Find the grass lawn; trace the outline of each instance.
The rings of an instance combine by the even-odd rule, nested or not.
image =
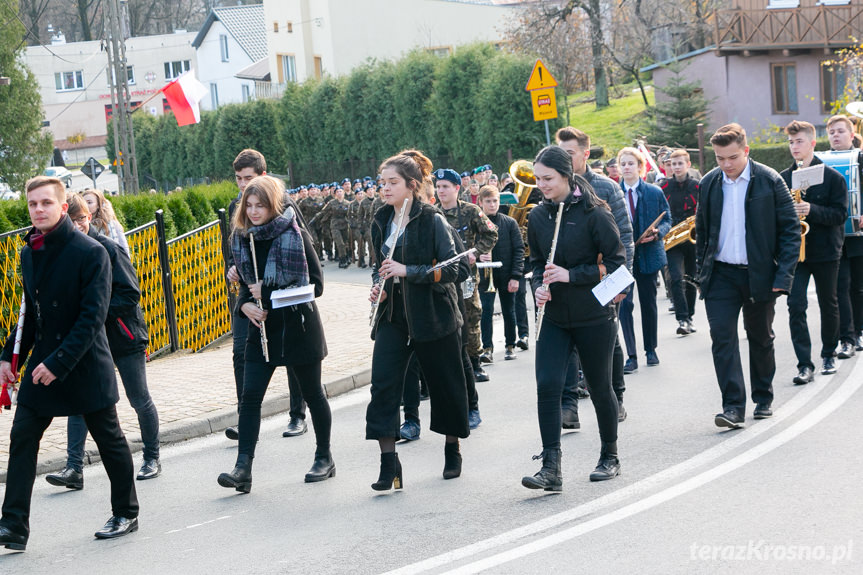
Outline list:
[[[625,96],[611,99],[609,107],[597,110],[594,102],[584,102],[586,93],[573,94],[569,97],[570,107],[570,125],[580,129],[591,136],[591,144],[603,146],[607,157],[621,148],[633,144],[632,139],[642,131],[645,107],[640,91],[634,83],[620,90]],[[654,92],[652,86],[645,89],[651,106],[654,102]]]

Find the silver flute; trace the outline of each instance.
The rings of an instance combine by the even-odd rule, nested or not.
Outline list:
[[[265,321],[263,318],[260,322],[261,326],[260,328],[262,349],[265,362],[269,363],[268,343],[266,334]],[[258,271],[255,248],[254,237],[253,233],[249,233],[251,256],[252,254],[253,267],[255,276],[255,280],[257,283]],[[263,311],[262,301],[256,297],[256,302],[259,309]]]
[[[552,263],[554,259],[558,242],[560,226],[564,209],[564,202],[560,202],[558,205],[558,210],[556,218],[555,227],[551,247],[547,261],[546,266]],[[539,339],[545,312],[545,304],[541,304],[539,308],[536,321],[535,338]],[[550,283],[544,280],[542,286],[545,291],[548,292]]]
[[[397,224],[394,230],[385,243],[392,243],[388,257],[392,257],[398,237],[404,218],[409,200],[407,197],[403,203],[401,210],[399,214]],[[370,326],[374,325],[375,318],[381,301],[386,279],[381,279],[379,273],[379,279],[376,285],[379,286],[378,294],[374,303],[372,303],[369,322]],[[379,262],[378,268],[381,267]]]

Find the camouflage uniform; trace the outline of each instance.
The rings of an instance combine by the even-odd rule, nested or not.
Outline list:
[[[350,231],[349,236],[350,241],[349,252],[349,258],[353,261],[355,253],[359,267],[365,267],[365,261],[364,246],[362,230],[363,228],[361,199],[356,198],[349,203],[348,215],[347,217]]]
[[[480,254],[489,254],[496,243],[498,235],[497,228],[482,211],[478,206],[464,201],[458,201],[456,207],[442,210],[448,222],[458,233],[462,239],[466,249],[475,248],[477,259]],[[475,265],[470,268],[475,281],[475,287],[472,297],[464,299],[468,329],[467,351],[473,362],[482,352],[480,325],[482,311],[478,288],[479,276]]]
[[[317,217],[318,222],[327,222],[322,225],[328,225],[330,236],[334,242],[341,268],[349,266],[348,245],[348,219],[347,219],[350,203],[343,199],[339,200],[334,198],[326,204]]]
[[[308,227],[314,241],[316,251],[322,261],[323,259],[323,250],[320,231],[320,227],[317,222],[313,223],[312,222],[324,206],[323,198],[315,198],[308,196],[299,202],[298,206],[303,216],[304,220],[308,223]]]
[[[330,214],[325,214],[319,220],[319,226],[322,246],[324,250],[329,256],[329,261],[334,261],[336,258],[336,253],[334,249],[333,242],[334,239],[330,227]],[[334,199],[332,195],[322,196],[323,205],[326,205]]]
[[[361,226],[360,230],[362,243],[362,249],[367,251],[369,259],[369,266],[374,265],[375,254],[371,240],[371,227],[375,212],[375,204],[377,198],[373,199],[367,195],[361,203],[360,212]]]

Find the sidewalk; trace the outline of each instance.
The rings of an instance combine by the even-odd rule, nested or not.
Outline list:
[[[199,353],[179,352],[151,362],[147,367],[148,385],[159,414],[162,444],[176,442],[220,431],[237,423],[236,396],[232,362],[232,342],[229,336],[212,348]],[[370,305],[367,299],[371,282],[359,283],[365,274],[345,274],[328,265],[323,296],[317,300],[325,330],[329,353],[322,365],[322,380],[329,398],[369,383],[372,348],[368,318]],[[46,431],[42,441],[39,456],[38,473],[44,473],[64,468],[66,455],[66,417],[57,417]],[[264,417],[289,410],[287,375],[284,368],[276,371],[264,401],[263,412]],[[117,406],[122,428],[134,452],[141,451],[140,433],[136,415],[126,399],[118,376],[121,399]],[[5,482],[8,459],[9,437],[14,411],[0,413],[0,482]],[[95,444],[88,438],[87,451],[94,461],[99,459]],[[136,468],[141,463],[136,456]]]

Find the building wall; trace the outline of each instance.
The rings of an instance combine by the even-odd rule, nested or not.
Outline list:
[[[218,88],[218,106],[243,102],[242,93],[242,85],[248,86],[251,97],[254,97],[254,82],[250,80],[243,80],[233,77],[236,73],[253,63],[251,59],[222,23],[217,20],[212,25],[196,51],[200,67],[197,71],[198,80],[208,89],[208,94],[200,103],[202,110],[213,110],[217,107],[211,97],[211,84],[216,84]],[[222,58],[220,38],[223,34],[227,37],[228,47],[228,61],[223,63]]]

